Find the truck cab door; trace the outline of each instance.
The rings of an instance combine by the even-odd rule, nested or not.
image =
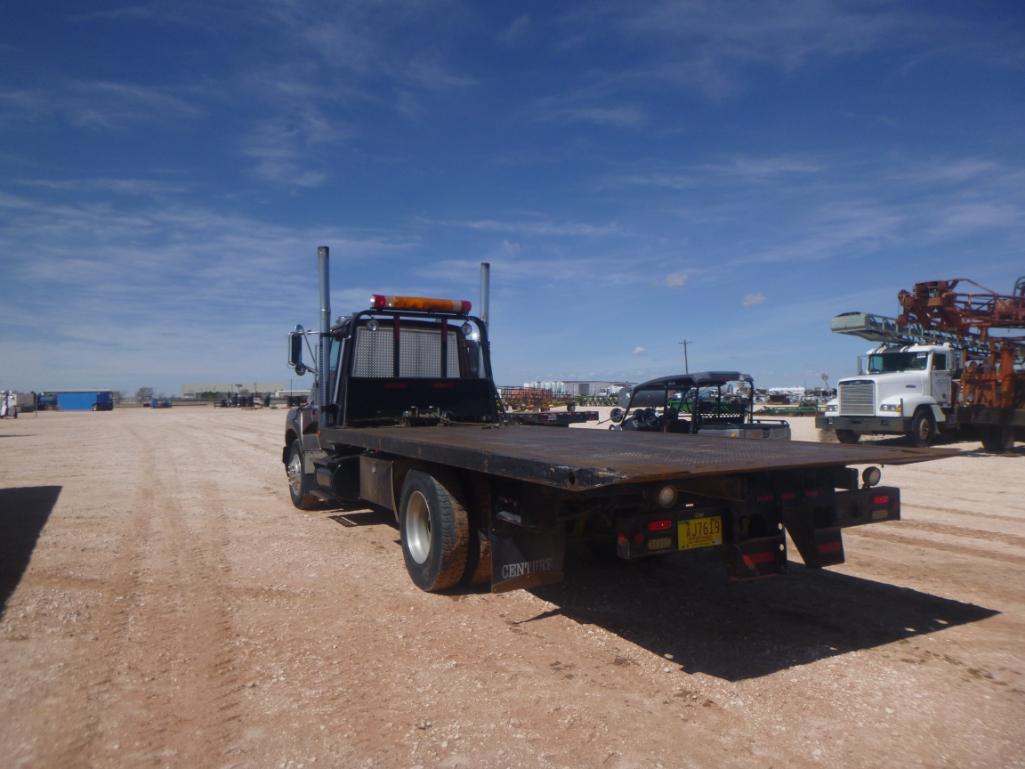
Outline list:
[[[936,402],[942,406],[951,406],[951,373],[948,367],[951,361],[949,353],[933,353],[930,371],[930,379],[931,393]]]

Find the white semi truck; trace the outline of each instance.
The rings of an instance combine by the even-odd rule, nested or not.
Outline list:
[[[939,432],[965,429],[978,434],[987,450],[1000,451],[1010,448],[1015,438],[1025,438],[1025,408],[996,409],[980,407],[967,400],[959,386],[966,362],[989,354],[989,348],[984,340],[913,324],[898,325],[897,319],[868,313],[852,312],[834,316],[831,326],[833,332],[860,337],[878,343],[859,363],[857,376],[838,380],[838,397],[828,402],[816,419],[816,428],[834,431],[840,443],[856,443],[863,434],[905,435],[916,446],[928,445]]]
[[[856,443],[862,434],[886,434],[905,435],[917,445],[927,445],[939,430],[956,428],[954,381],[959,374],[961,351],[938,335],[923,339],[921,333],[911,336],[897,327],[896,320],[868,313],[847,313],[834,317],[832,325],[833,332],[858,336],[881,343],[868,352],[864,360],[859,359],[859,375],[838,381],[838,397],[828,402],[823,413],[816,419],[819,429],[835,430],[837,438],[841,443]]]

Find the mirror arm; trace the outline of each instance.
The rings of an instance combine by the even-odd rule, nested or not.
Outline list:
[[[309,341],[309,336],[316,333],[319,337],[319,332],[308,331],[303,333],[303,338],[306,344],[307,349],[310,355],[310,360],[317,360],[317,356],[314,351]],[[318,375],[318,368],[305,364],[304,365],[305,369],[315,375]]]

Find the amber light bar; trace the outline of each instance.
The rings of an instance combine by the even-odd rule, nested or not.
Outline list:
[[[472,307],[471,302],[466,300],[458,300],[418,297],[394,296],[374,294],[371,298],[371,304],[374,309],[388,309],[411,310],[434,312],[444,312],[460,314],[468,314]]]

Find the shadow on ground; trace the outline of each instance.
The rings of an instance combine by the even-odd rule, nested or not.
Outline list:
[[[672,662],[688,673],[700,672],[732,681],[758,677],[852,651],[866,649],[996,616],[994,610],[887,584],[831,572],[811,570],[792,562],[789,576],[746,582],[730,582],[716,565],[687,562],[684,558],[668,557],[643,563],[608,566],[579,565],[562,584],[533,590],[535,594],[559,607],[526,623],[557,613],[582,624],[597,625],[661,656],[670,655]]]
[[[39,536],[56,503],[62,487],[57,485],[0,489],[0,619],[4,616],[7,600],[16,588],[29,562]]]
[[[832,572],[809,569],[791,561],[790,575],[747,582],[730,582],[721,563],[710,553],[706,557],[670,556],[628,563],[597,560],[582,547],[568,553],[566,581],[530,591],[558,607],[515,624],[528,633],[531,623],[558,614],[585,625],[596,625],[669,660],[688,673],[700,672],[733,681],[758,677],[841,654],[882,645],[995,616],[994,610],[889,584]],[[391,511],[336,509],[328,518],[344,526],[396,525]],[[469,592],[487,592],[488,587],[456,589],[453,598]]]

